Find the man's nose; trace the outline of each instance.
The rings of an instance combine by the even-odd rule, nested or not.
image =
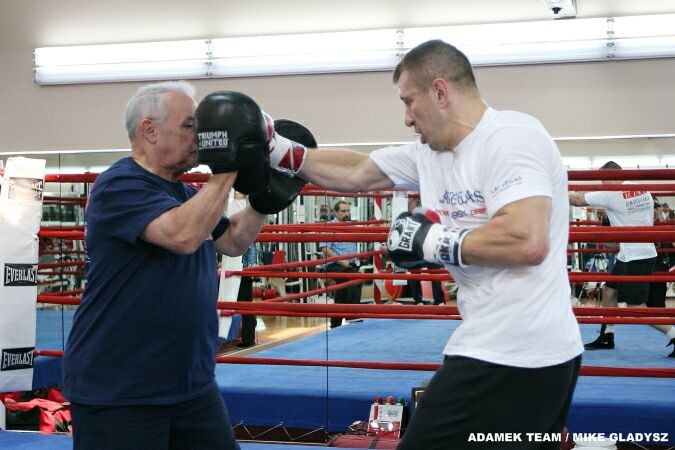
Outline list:
[[[406,126],[409,127],[413,127],[414,125],[414,120],[408,112],[406,112],[404,116],[404,121]]]

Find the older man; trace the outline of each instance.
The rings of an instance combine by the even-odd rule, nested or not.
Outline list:
[[[223,218],[229,192],[238,176],[239,165],[236,158],[229,166],[222,165],[200,191],[178,181],[180,175],[198,164],[198,150],[195,134],[195,89],[185,82],[166,82],[141,87],[127,104],[125,115],[126,129],[131,142],[131,156],[119,160],[98,177],[90,196],[86,213],[87,283],[81,306],[77,310],[65,352],[63,389],[72,406],[75,449],[129,449],[147,450],[176,448],[238,450],[223,400],[215,382],[214,372],[218,330],[217,310],[216,251],[229,255],[241,255],[258,234],[266,216],[249,207],[229,218]],[[260,160],[266,160],[266,136],[258,141]],[[227,150],[223,149],[221,158],[231,160]]]

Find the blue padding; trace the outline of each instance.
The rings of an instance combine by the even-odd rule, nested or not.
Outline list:
[[[282,422],[287,427],[312,428],[324,426],[331,432],[345,431],[352,422],[366,419],[373,396],[403,396],[409,400],[411,389],[430,379],[432,372],[398,371],[284,366],[232,365],[226,364],[217,366],[217,379],[229,408],[233,423],[243,422],[248,425],[272,426]],[[457,321],[369,319],[251,355],[259,357],[302,359],[318,359],[413,362],[440,362],[442,349],[447,338],[458,325]],[[674,379],[634,378],[580,377],[569,418],[570,430],[585,432],[670,432],[670,440],[675,439],[675,397],[673,393]],[[625,326],[616,327],[618,349],[609,351],[585,352],[583,365],[637,367],[675,367],[675,359],[667,358],[666,339],[661,333],[647,326]],[[586,343],[597,336],[598,325],[582,325],[582,334]]]
[[[216,369],[216,377],[229,409],[233,423],[243,422],[248,425],[272,426],[283,422],[286,427],[309,428],[325,427],[330,431],[344,431],[354,421],[367,419],[370,405],[375,395],[388,395],[410,397],[411,389],[430,379],[433,373],[421,371],[388,371],[315,367],[219,364]],[[324,360],[328,357],[336,360],[440,362],[442,345],[449,333],[447,321],[424,321],[424,327],[416,324],[414,334],[410,334],[411,320],[366,320],[360,323],[351,324],[251,355],[257,357]],[[409,347],[417,348],[409,358]],[[438,341],[432,345],[427,343]]]
[[[71,450],[73,445],[71,436],[62,435],[46,435],[38,433],[28,432],[20,432],[4,431],[0,430],[0,449],[23,450]],[[263,444],[257,443],[240,443],[241,450],[299,450],[311,448],[317,448],[300,445],[267,443]]]
[[[372,399],[377,395],[410,398],[410,390],[431,378],[432,372],[414,371],[390,371],[313,367],[219,364],[216,370],[217,380],[228,406],[234,424],[242,422],[247,425],[273,426],[283,422],[285,427],[312,428],[326,427],[330,432],[344,432],[353,421],[366,419]],[[440,362],[442,349],[448,337],[458,325],[458,321],[422,320],[367,319],[251,355],[257,357],[408,362]],[[569,418],[569,429],[578,432],[629,433],[668,432],[672,443],[675,439],[675,379],[607,377],[580,377]],[[668,358],[667,340],[664,335],[648,326],[638,325],[621,325],[616,327],[616,350],[584,352],[583,365],[619,367],[658,367],[675,368],[675,358]],[[38,311],[37,349],[61,349],[72,320],[72,311],[64,312],[63,319],[60,311]],[[36,363],[34,382],[35,387],[60,382],[60,359],[39,357]],[[581,325],[584,343],[597,337],[598,325]]]
[[[37,310],[36,335],[36,348],[43,350],[63,350],[72,325],[74,310],[50,310]],[[35,359],[33,378],[33,389],[61,384],[62,376],[62,367],[61,358],[45,357],[41,356]]]
[[[0,449],[25,450],[39,449],[42,450],[59,450],[72,449],[72,437],[65,435],[47,435],[34,432],[22,432],[0,431]]]
[[[63,350],[69,333],[72,327],[73,318],[75,310],[37,310],[36,335],[36,348],[40,349],[57,350]]]

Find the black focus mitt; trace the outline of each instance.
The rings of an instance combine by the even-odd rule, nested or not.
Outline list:
[[[206,96],[199,104],[195,113],[195,132],[198,143],[198,162],[209,166],[214,174],[235,171],[239,172],[234,188],[245,194],[266,191],[269,177],[269,156],[268,147],[269,135],[266,122],[261,110],[254,100],[242,93],[231,91],[217,91]]]

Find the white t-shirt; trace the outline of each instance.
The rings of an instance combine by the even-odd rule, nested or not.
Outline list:
[[[653,210],[654,204],[653,199],[649,193],[644,191],[603,191],[589,192],[585,194],[585,200],[588,205],[605,208],[612,226],[653,226]],[[620,250],[617,256],[618,260],[625,262],[656,257],[657,254],[654,243],[620,243]],[[626,182],[623,184],[632,184]]]
[[[555,144],[539,121],[522,113],[496,110],[489,108],[475,129],[452,151],[434,151],[419,142],[404,146],[379,149],[370,154],[370,158],[399,188],[419,189],[423,206],[437,211],[444,225],[473,229],[483,226],[502,207],[512,202],[534,196],[552,197],[549,237],[551,250],[541,265],[498,268],[485,266],[447,267],[458,285],[458,305],[463,321],[450,338],[444,349],[445,355],[460,355],[504,365],[532,368],[550,366],[570,360],[583,352],[578,324],[570,307],[570,286],[567,273],[568,213],[567,173]]]

